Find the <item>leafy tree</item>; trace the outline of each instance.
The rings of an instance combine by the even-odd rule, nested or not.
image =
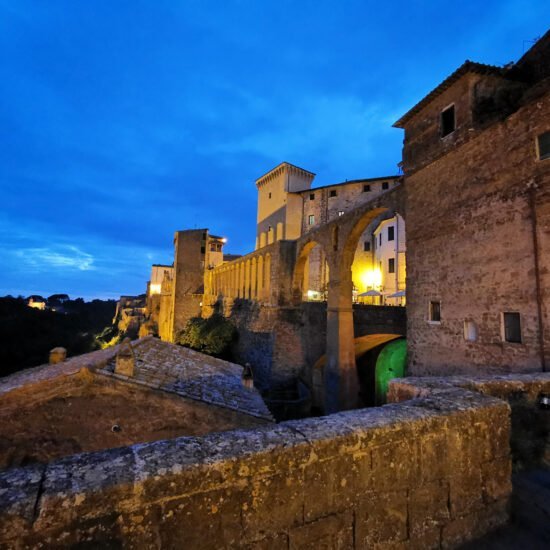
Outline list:
[[[223,316],[218,314],[215,314],[207,319],[196,317],[189,320],[183,330],[179,332],[176,338],[176,343],[207,354],[219,357],[228,357],[230,346],[237,336],[237,332],[233,324]]]

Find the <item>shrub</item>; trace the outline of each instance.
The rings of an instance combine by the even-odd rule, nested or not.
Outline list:
[[[215,356],[226,356],[230,346],[236,336],[236,330],[232,323],[221,315],[216,314],[206,319],[198,317],[193,318],[189,320],[183,330],[179,332],[176,338],[176,343],[207,354]]]

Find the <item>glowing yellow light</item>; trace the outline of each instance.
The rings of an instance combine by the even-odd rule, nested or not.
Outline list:
[[[161,293],[161,284],[150,284],[149,291],[149,293],[150,295],[159,294]]]
[[[372,288],[380,287],[382,284],[382,274],[379,268],[375,268],[371,270],[367,270],[362,273],[361,278],[363,283],[367,288],[371,287]]]

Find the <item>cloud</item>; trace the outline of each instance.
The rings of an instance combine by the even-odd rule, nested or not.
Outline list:
[[[297,155],[308,157],[321,157],[335,165],[345,167],[354,166],[374,158],[378,152],[380,137],[396,131],[391,129],[391,124],[399,117],[384,105],[365,101],[356,96],[326,95],[310,96],[287,106],[284,115],[273,117],[273,124],[242,137],[221,142],[215,146],[216,151],[223,154],[254,153],[277,159],[293,158]],[[396,146],[396,161],[400,150]]]
[[[53,268],[68,271],[89,271],[95,269],[93,256],[72,245],[58,245],[53,247],[37,248],[27,248],[16,251],[16,256],[29,268],[36,272],[49,271]]]

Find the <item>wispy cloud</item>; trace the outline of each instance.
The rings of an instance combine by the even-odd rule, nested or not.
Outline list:
[[[52,268],[66,270],[89,271],[95,269],[93,256],[72,245],[58,245],[53,247],[35,248],[28,248],[15,251],[16,255],[22,263],[36,272],[50,272]]]

